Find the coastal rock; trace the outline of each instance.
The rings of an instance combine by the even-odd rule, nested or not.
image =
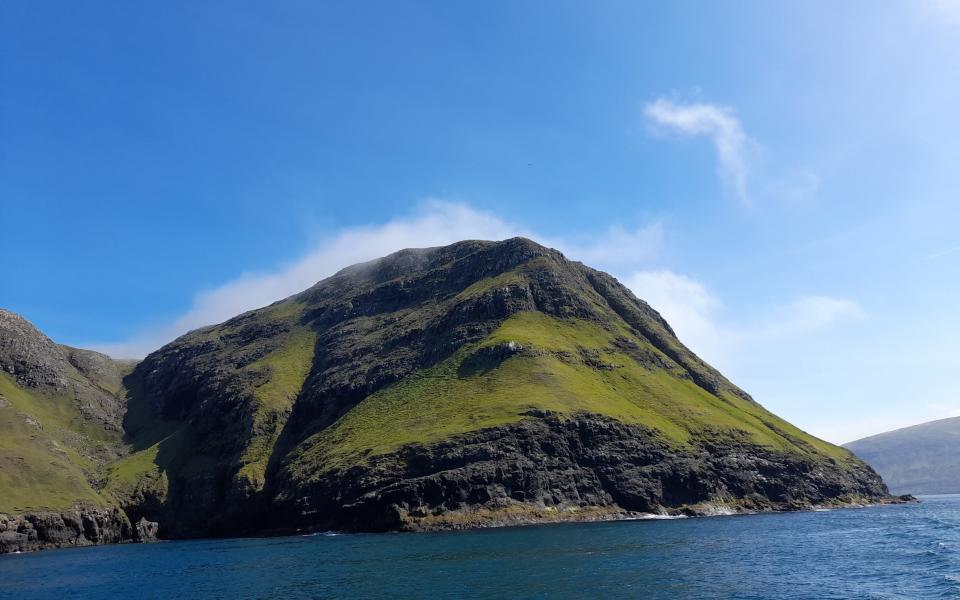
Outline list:
[[[0,553],[33,551],[42,549],[98,545],[133,541],[135,533],[126,514],[118,508],[79,508],[72,510],[57,512],[38,512],[9,516],[0,514]]]
[[[134,541],[143,543],[156,541],[159,530],[159,524],[154,521],[149,521],[145,518],[141,517],[135,526],[134,533]]]

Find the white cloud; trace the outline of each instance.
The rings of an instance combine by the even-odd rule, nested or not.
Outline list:
[[[749,338],[754,340],[775,339],[822,328],[839,319],[864,319],[866,315],[862,308],[856,303],[850,300],[833,298],[825,296],[808,296],[797,300],[776,310],[770,322],[751,332]]]
[[[665,270],[636,272],[623,279],[624,284],[663,315],[682,342],[707,361],[723,371],[732,369],[736,355],[744,351],[744,346],[757,346],[764,343],[776,342],[814,332],[840,320],[865,318],[865,313],[858,304],[850,300],[817,295],[803,297],[778,307],[767,315],[751,322],[726,322],[720,313],[724,304],[702,283],[694,279]]]
[[[663,242],[664,232],[661,223],[654,223],[631,230],[618,226],[610,227],[600,235],[592,234],[588,239],[560,240],[544,239],[542,243],[560,250],[569,258],[583,262],[593,267],[610,268],[626,265],[633,268],[640,264],[654,260],[658,255]]]
[[[749,171],[746,154],[748,145],[752,143],[745,133],[741,124],[730,109],[706,103],[680,104],[661,98],[646,105],[644,111],[645,115],[650,121],[658,126],[690,136],[709,136],[712,140],[717,154],[718,168],[721,176],[729,182],[742,203],[750,204],[747,182]]]
[[[730,342],[716,322],[716,313],[722,306],[721,302],[699,281],[666,270],[637,271],[621,280],[638,297],[646,301],[666,319],[682,341],[702,357],[721,369],[725,362]]]

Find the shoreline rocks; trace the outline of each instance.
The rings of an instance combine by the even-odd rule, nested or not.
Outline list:
[[[77,547],[132,542],[148,542],[157,540],[158,524],[142,518],[136,525],[132,525],[125,512],[118,508],[79,507],[71,510],[34,512],[16,515],[0,515],[0,554],[15,552],[26,552],[54,548]]]

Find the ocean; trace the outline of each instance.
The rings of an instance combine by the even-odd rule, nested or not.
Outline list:
[[[198,540],[57,550],[0,557],[0,597],[22,600],[37,598],[713,598],[770,599],[793,598],[960,598],[960,496],[931,496],[916,504],[811,512],[665,520],[564,524],[430,534],[324,534],[290,537]]]

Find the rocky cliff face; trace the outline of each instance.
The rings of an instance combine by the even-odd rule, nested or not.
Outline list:
[[[283,491],[277,505],[281,510],[285,500],[299,499],[283,518],[296,519],[299,526],[307,529],[388,530],[440,529],[533,522],[632,517],[639,514],[707,515],[730,512],[808,509],[817,506],[869,501],[888,496],[885,486],[867,466],[858,463],[850,472],[835,468],[820,469],[805,458],[761,447],[745,436],[734,434],[722,441],[704,442],[679,451],[663,441],[656,431],[641,425],[629,425],[600,415],[582,414],[566,419],[538,410],[517,424],[485,429],[433,445],[409,445],[396,453],[379,456],[367,463],[317,479],[312,488]]]
[[[75,547],[128,542],[148,542],[156,540],[157,525],[143,520],[132,526],[125,512],[118,508],[85,507],[61,512],[42,512],[11,516],[0,515],[0,553],[32,551],[53,548]]]

